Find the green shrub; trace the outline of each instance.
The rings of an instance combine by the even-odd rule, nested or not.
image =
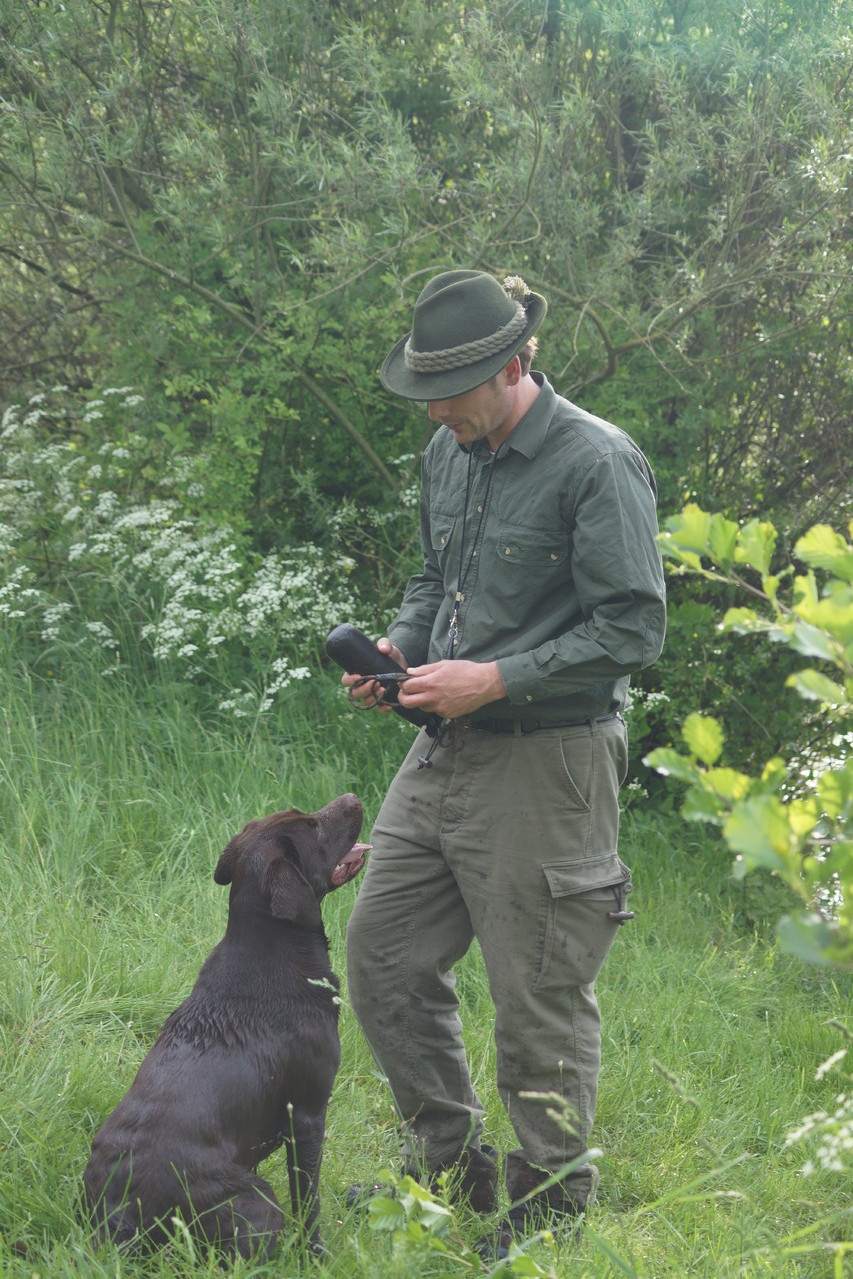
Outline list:
[[[103,674],[116,673],[126,664],[142,672],[157,664],[199,691],[205,703],[242,718],[266,714],[279,694],[316,669],[325,635],[342,620],[359,621],[363,610],[352,580],[356,562],[330,537],[325,548],[309,543],[257,553],[231,527],[215,525],[198,513],[198,470],[180,453],[158,474],[150,437],[136,427],[141,398],[122,387],[82,401],[58,388],[6,411],[0,430],[0,612],[14,633],[18,657],[38,669],[58,674],[69,662],[98,659]]]
[[[737,586],[756,606],[729,608],[721,624],[727,631],[760,636],[814,662],[788,676],[786,683],[807,703],[817,707],[832,726],[833,753],[820,761],[772,758],[753,775],[721,764],[725,733],[716,717],[688,714],[681,730],[689,755],[664,747],[648,756],[649,765],[686,783],[685,818],[716,823],[736,857],[735,872],[742,876],[755,869],[768,870],[779,876],[804,904],[801,913],[781,919],[779,930],[783,946],[813,963],[853,965],[853,839],[849,828],[853,810],[853,758],[850,754],[850,717],[853,712],[853,545],[828,526],[815,526],[800,538],[793,549],[805,572],[792,565],[773,569],[777,532],[771,524],[753,521],[740,526],[720,515],[709,515],[693,505],[668,521],[660,540],[664,553],[684,571]]]

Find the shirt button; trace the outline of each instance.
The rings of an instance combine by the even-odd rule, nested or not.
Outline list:
[[[504,554],[507,555],[511,555],[512,551],[512,548],[508,546],[507,545],[504,549]]]
[[[558,554],[556,553],[551,553],[550,557],[552,561],[556,561],[558,558]]]
[[[526,695],[526,701],[531,703],[533,699],[532,695],[527,694],[529,695]]]

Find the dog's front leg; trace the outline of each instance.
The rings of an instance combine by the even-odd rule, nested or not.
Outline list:
[[[291,1202],[294,1217],[301,1223],[303,1234],[310,1248],[316,1252],[321,1250],[318,1221],[319,1207],[319,1179],[325,1124],[325,1108],[319,1115],[290,1116],[290,1134],[285,1141]]]

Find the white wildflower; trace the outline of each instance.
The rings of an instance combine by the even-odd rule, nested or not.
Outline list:
[[[99,521],[106,521],[111,520],[118,510],[121,504],[119,499],[115,493],[109,490],[105,490],[98,495],[93,511],[93,513]]]
[[[42,622],[41,637],[44,642],[56,641],[62,637],[62,622],[71,611],[73,606],[67,602],[55,602],[44,608],[42,615]]]
[[[0,553],[13,551],[20,539],[19,531],[11,525],[0,522]]]
[[[98,641],[101,646],[108,647],[115,647],[116,643],[115,639],[106,624],[100,621],[90,621],[85,623],[85,629],[92,638]]]

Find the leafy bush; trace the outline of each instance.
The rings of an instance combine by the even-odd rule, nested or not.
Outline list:
[[[344,5],[338,0],[175,0],[145,5],[7,4],[0,9],[4,159],[0,175],[0,338],[9,388],[108,377],[143,386],[167,437],[187,456],[204,455],[205,513],[264,539],[307,540],[295,507],[280,500],[291,474],[312,472],[330,503],[348,496],[373,507],[398,486],[387,457],[417,451],[422,430],[413,416],[382,392],[375,366],[410,323],[412,303],[429,273],[454,264],[518,272],[550,298],[542,358],[558,388],[626,428],[654,460],[666,510],[690,500],[802,524],[835,519],[851,488],[850,130],[853,50],[845,4],[708,5],[694,0],[617,0],[559,5],[420,0]]]
[[[744,637],[720,628],[718,618],[737,600],[731,586],[724,583],[670,577],[668,584],[667,635],[663,653],[653,667],[643,672],[633,693],[629,724],[642,756],[677,739],[687,716],[696,710],[719,719],[725,725],[728,764],[748,772],[756,759],[775,754],[819,757],[826,747],[827,726],[816,707],[807,709],[785,681],[796,668],[796,655],[780,644],[762,648],[759,637]],[[659,802],[666,802],[667,789],[638,759],[634,769]],[[769,698],[767,688],[778,690]]]
[[[217,527],[202,519],[193,503],[198,483],[189,459],[175,454],[162,473],[156,473],[147,436],[133,425],[142,401],[127,388],[110,388],[83,403],[56,387],[52,394],[35,396],[23,409],[13,405],[4,415],[0,429],[0,612],[16,629],[18,653],[25,661],[53,669],[83,653],[99,656],[102,674],[116,673],[122,666],[165,665],[215,699],[219,709],[241,717],[262,715],[291,683],[305,679],[317,663],[325,634],[343,619],[358,621],[362,610],[352,579],[355,562],[348,554],[309,543],[255,554],[231,527]]]
[[[741,876],[754,869],[771,870],[797,894],[805,909],[797,916],[783,918],[778,927],[783,947],[817,964],[853,964],[853,839],[849,830],[853,807],[853,759],[850,755],[850,716],[853,711],[853,544],[827,526],[815,526],[796,542],[795,554],[806,567],[804,574],[791,565],[775,572],[772,566],[777,534],[773,525],[755,520],[740,525],[691,505],[669,520],[660,540],[664,553],[686,572],[735,585],[753,599],[757,606],[729,608],[722,622],[724,630],[765,637],[817,662],[790,675],[786,682],[805,702],[816,705],[833,726],[833,754],[823,760],[770,758],[758,774],[749,774],[720,764],[726,735],[716,717],[689,714],[682,725],[687,757],[668,747],[651,751],[649,765],[688,784],[683,813],[688,820],[710,821],[720,826],[727,844],[736,854],[736,873]]]

